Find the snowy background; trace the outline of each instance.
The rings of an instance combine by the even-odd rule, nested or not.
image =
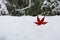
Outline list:
[[[59,16],[47,17],[46,16],[45,21],[49,22],[48,23],[44,25],[41,25],[39,26],[34,23],[36,21],[36,17],[28,16],[17,17],[5,16],[0,16],[0,39],[9,40],[60,40],[60,17]],[[41,18],[44,16],[39,16]]]
[[[36,15],[35,17],[29,16],[23,16],[19,17],[13,16],[0,16],[0,40],[60,40],[60,16],[47,16],[45,17],[45,21],[49,22],[48,23],[44,25],[39,25],[41,26],[36,25],[34,22],[36,22]],[[0,1],[1,6],[2,4],[2,8],[0,8],[0,10],[4,10],[3,13],[5,10],[7,15],[8,14],[8,10],[7,9],[5,3],[8,3],[4,0],[5,1],[1,0]],[[42,18],[44,16],[40,16],[39,14],[39,18]],[[1,15],[1,11],[0,12]]]
[[[8,12],[7,8],[5,4],[8,3],[4,0],[0,0],[0,8],[1,6],[0,11],[0,16],[2,12],[3,15],[4,13],[5,11],[6,13],[5,14],[8,14]]]

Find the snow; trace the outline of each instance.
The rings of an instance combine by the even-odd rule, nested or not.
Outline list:
[[[33,22],[36,22],[36,17],[28,16],[15,17],[13,16],[0,16],[0,39],[3,40],[60,40],[60,16],[47,16],[45,17],[45,21],[49,22],[48,23],[44,25],[40,25],[40,26],[37,25]],[[39,16],[41,18],[44,16]]]
[[[4,12],[2,14],[4,14],[5,11],[5,14],[8,14],[8,11],[6,5],[4,5],[8,2],[5,0],[0,0],[0,6],[1,4],[0,13],[1,16],[1,11]]]

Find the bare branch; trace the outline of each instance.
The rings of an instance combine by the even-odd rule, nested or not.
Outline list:
[[[34,3],[31,3],[31,0],[29,0],[29,5],[27,7],[20,9],[16,9],[14,10],[19,11],[23,13],[24,13],[26,9],[27,9],[34,5]]]

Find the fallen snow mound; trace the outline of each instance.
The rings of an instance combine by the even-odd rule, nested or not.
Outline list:
[[[1,39],[6,40],[60,40],[60,16],[59,16],[45,17],[45,21],[49,22],[48,23],[44,25],[41,25],[39,26],[34,23],[36,21],[36,17],[26,16],[19,17],[5,16],[0,16],[0,40],[3,40]],[[41,18],[42,18],[42,16],[38,16]]]

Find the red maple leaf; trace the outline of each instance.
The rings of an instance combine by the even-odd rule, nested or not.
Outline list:
[[[43,25],[47,23],[48,22],[44,22],[45,16],[40,20],[40,19],[37,15],[37,22],[33,22],[38,25],[44,24]]]

